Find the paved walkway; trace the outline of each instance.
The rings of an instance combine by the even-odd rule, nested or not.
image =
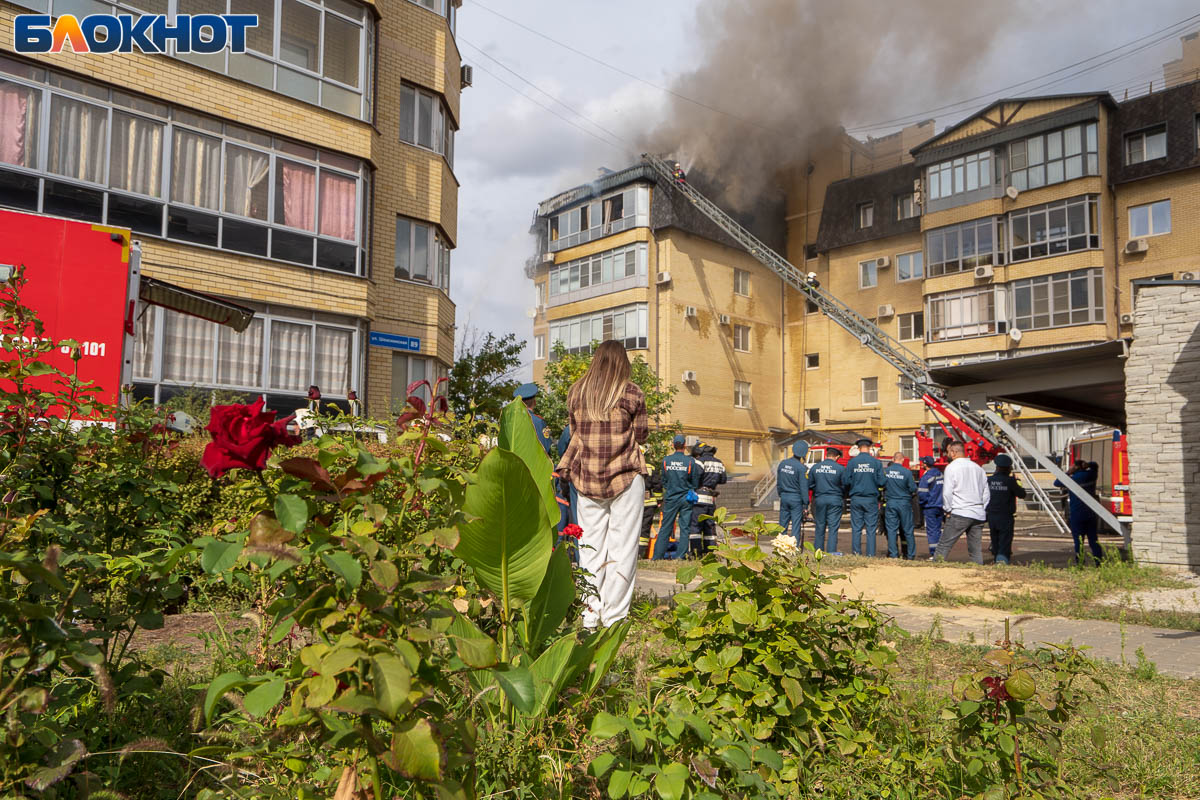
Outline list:
[[[1089,647],[1092,656],[1120,664],[1137,665],[1136,651],[1140,646],[1162,674],[1182,678],[1200,679],[1200,633],[1099,621],[1009,614],[989,609],[939,609],[898,605],[887,605],[882,607],[905,630],[915,634],[931,634],[950,643],[989,644],[1004,637],[1004,618],[1010,619],[1010,638],[1030,646],[1040,643],[1072,644]],[[638,572],[637,587],[661,597],[679,590],[672,574],[643,569]]]

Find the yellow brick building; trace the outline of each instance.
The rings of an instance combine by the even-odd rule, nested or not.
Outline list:
[[[131,228],[143,244],[145,274],[255,308],[256,318],[243,334],[152,306],[140,314],[134,372],[136,396],[162,401],[187,389],[219,389],[266,397],[270,406],[286,412],[303,405],[308,386],[316,383],[327,400],[344,406],[353,390],[373,416],[389,414],[411,380],[445,374],[453,358],[454,306],[449,296],[450,251],[455,247],[458,184],[453,171],[453,146],[463,80],[454,33],[458,0],[132,0],[116,4],[94,0],[0,0],[0,206]],[[246,53],[74,54],[17,55],[14,46],[14,17],[31,12],[52,14],[229,13],[258,14],[260,24],[248,32]]]

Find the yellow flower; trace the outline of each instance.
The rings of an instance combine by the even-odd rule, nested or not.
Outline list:
[[[465,597],[467,594],[466,588],[458,584],[454,589],[456,596],[460,598]]]

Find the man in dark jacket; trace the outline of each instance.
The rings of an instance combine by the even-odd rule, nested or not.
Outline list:
[[[898,536],[903,534],[907,560],[913,560],[916,554],[912,505],[912,500],[917,488],[911,470],[903,464],[904,456],[898,452],[884,471],[885,478],[884,493],[886,505],[885,521],[887,538],[888,558],[899,558]]]
[[[1012,474],[1013,463],[1011,457],[1005,454],[999,454],[994,458],[995,470],[988,480],[990,498],[986,509],[986,513],[991,542],[990,548],[995,564],[1007,564],[1011,563],[1016,507],[1016,499],[1026,497],[1026,490],[1020,485]]]
[[[1081,544],[1085,537],[1091,552],[1097,563],[1103,558],[1103,551],[1099,544],[1097,536],[1098,520],[1096,513],[1074,494],[1069,494],[1068,522],[1074,541],[1074,550],[1077,563],[1081,563]],[[1092,471],[1086,462],[1078,461],[1073,467],[1070,477],[1089,494],[1095,496],[1097,471]],[[1053,486],[1065,488],[1061,482],[1056,480]]]
[[[811,467],[809,474],[813,493],[814,539],[814,548],[838,555],[842,555],[837,550],[838,531],[844,510],[845,478],[845,468],[836,461],[841,455],[841,451],[829,447],[825,451],[825,459]]]
[[[942,489],[944,477],[942,471],[935,466],[936,460],[931,456],[925,456],[920,460],[928,468],[922,475],[918,488],[918,500],[924,518],[927,542],[931,561],[936,549],[937,544],[940,540],[944,515],[942,500]]]
[[[882,463],[870,453],[871,440],[864,438],[855,442],[861,452],[849,460],[846,466],[845,480],[850,500],[851,541],[853,555],[863,555],[863,546],[861,540],[864,533],[866,538],[865,554],[870,557],[875,556],[878,527],[880,491],[884,484],[884,471]]]
[[[781,461],[777,469],[777,488],[780,504],[780,525],[784,528],[780,535],[787,535],[790,530],[798,546],[803,545],[802,521],[809,502],[809,468],[804,460],[809,448],[808,443],[800,441],[792,446],[792,457]]]
[[[693,450],[693,455],[700,467],[700,482],[696,490],[698,499],[692,509],[691,530],[690,537],[692,550],[698,558],[716,546],[716,526],[714,521],[710,519],[701,521],[700,517],[714,513],[716,505],[715,501],[719,493],[718,486],[727,482],[726,470],[722,461],[716,457],[717,447],[700,443]]]
[[[680,559],[686,557],[689,547],[690,526],[693,502],[687,498],[698,487],[701,475],[700,465],[685,452],[686,442],[684,435],[676,435],[673,441],[675,451],[665,458],[662,465],[662,476],[664,497],[662,523],[656,538],[653,559],[658,560],[667,558]],[[678,532],[673,550],[668,554],[671,537],[678,519]]]

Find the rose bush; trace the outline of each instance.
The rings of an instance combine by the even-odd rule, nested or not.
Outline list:
[[[300,438],[289,433],[287,427],[295,415],[277,421],[275,411],[263,411],[264,399],[260,396],[254,403],[247,405],[221,405],[212,407],[210,421],[206,427],[212,438],[201,459],[201,464],[213,478],[220,478],[233,469],[246,469],[261,472],[266,466],[268,456],[277,446],[300,444]]]

